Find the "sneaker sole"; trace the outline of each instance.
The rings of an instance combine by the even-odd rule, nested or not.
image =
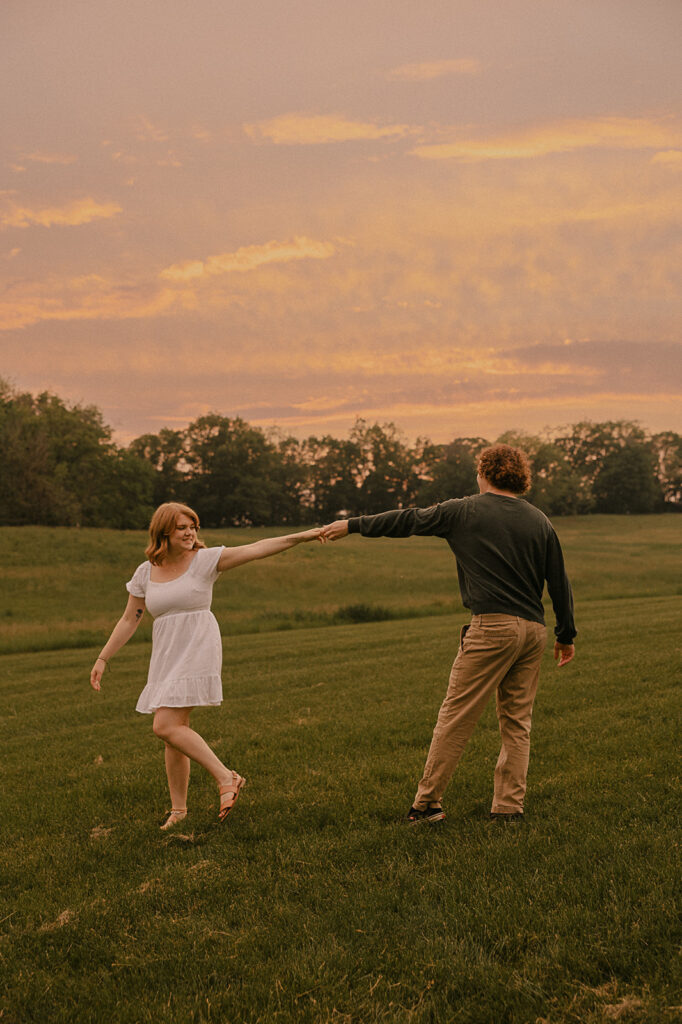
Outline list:
[[[411,826],[441,822],[446,816],[444,812],[427,817],[415,819],[408,819],[408,824]]]

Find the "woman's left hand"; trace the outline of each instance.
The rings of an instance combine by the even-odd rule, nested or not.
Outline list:
[[[95,663],[91,671],[90,678],[90,686],[96,691],[101,691],[101,681],[107,664],[102,659],[98,658]]]
[[[317,540],[324,544],[327,540],[322,528],[314,528],[299,534],[301,541],[306,542]]]

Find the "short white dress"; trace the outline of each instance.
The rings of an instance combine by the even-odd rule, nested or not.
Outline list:
[[[222,647],[219,626],[210,609],[213,585],[220,574],[217,568],[223,546],[197,550],[188,568],[183,575],[171,581],[157,582],[150,580],[151,564],[148,560],[140,565],[126,586],[131,595],[145,600],[146,607],[154,619],[152,639],[153,643],[147,683],[139,698],[136,709],[139,713],[153,713],[161,707],[192,707],[206,705],[219,705],[222,701]]]

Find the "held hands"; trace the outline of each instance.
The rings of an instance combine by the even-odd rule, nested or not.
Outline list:
[[[348,520],[338,520],[322,528],[322,533],[324,537],[324,540],[335,541],[347,536],[348,534]]]
[[[573,644],[563,644],[556,641],[554,645],[554,660],[559,662],[557,667],[560,668],[573,660],[575,653],[575,648]]]
[[[299,534],[300,541],[307,542],[318,540],[321,543],[326,543],[327,539],[323,532],[323,528],[313,528]]]

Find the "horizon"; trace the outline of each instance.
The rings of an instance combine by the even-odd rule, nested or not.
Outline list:
[[[525,437],[532,440],[552,441],[582,423],[588,423],[596,425],[625,423],[641,429],[648,439],[663,433],[679,433],[668,425],[656,430],[638,419],[629,419],[625,416],[596,420],[590,418],[546,426],[533,430],[507,426],[489,435],[474,433],[452,435],[444,439],[436,439],[426,432],[410,435],[399,422],[374,420],[361,416],[347,422],[345,431],[331,429],[317,432],[284,428],[278,422],[264,425],[238,416],[230,416],[213,409],[182,425],[171,426],[164,424],[155,429],[126,437],[118,434],[104,416],[103,411],[94,403],[86,400],[75,402],[48,389],[43,392],[62,401],[69,409],[95,407],[102,415],[103,425],[111,434],[111,440],[118,448],[124,448],[145,435],[159,436],[162,430],[167,429],[182,432],[203,416],[215,415],[228,420],[241,420],[249,427],[262,431],[267,438],[274,439],[291,437],[300,443],[314,436],[320,438],[329,436],[336,440],[347,439],[357,423],[365,423],[367,427],[378,426],[383,430],[394,428],[401,442],[409,447],[415,445],[420,440],[444,446],[456,441],[476,438],[495,445],[504,434],[515,434],[521,439]],[[27,391],[16,386],[16,382],[0,377],[0,384],[5,383],[18,394]],[[35,399],[42,392],[27,392]]]

